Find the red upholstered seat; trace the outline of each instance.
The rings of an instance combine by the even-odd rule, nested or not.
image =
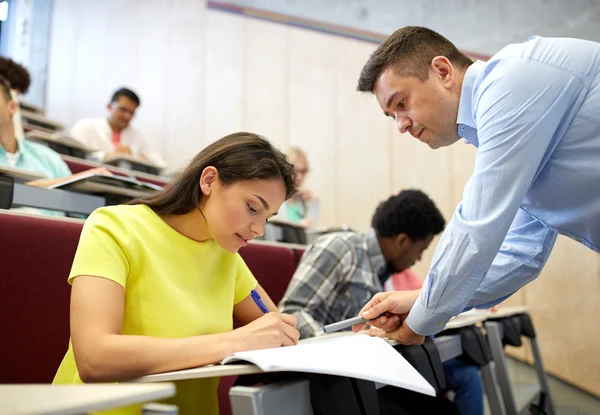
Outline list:
[[[70,287],[67,280],[83,224],[59,220],[6,214],[0,214],[0,236],[2,271],[0,279],[0,307],[2,314],[0,321],[0,335],[3,339],[0,343],[0,383],[50,383],[68,347],[69,333],[69,311]]]
[[[305,249],[299,248],[294,248],[294,252],[295,266],[297,268],[303,255],[305,251]]]
[[[76,160],[71,159],[67,159],[67,160],[63,159],[73,174],[74,174],[89,170],[89,169],[94,168],[93,167],[83,162],[80,162]]]
[[[240,254],[260,284],[265,290],[276,305],[281,300],[294,273],[296,268],[296,264],[293,251],[289,248],[282,246],[253,243],[239,250]]]

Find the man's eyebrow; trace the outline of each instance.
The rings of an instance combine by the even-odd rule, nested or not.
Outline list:
[[[398,94],[398,92],[395,92],[389,97],[386,104],[386,108],[389,108],[391,105],[394,99]]]

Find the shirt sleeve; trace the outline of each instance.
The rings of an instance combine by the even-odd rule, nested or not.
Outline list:
[[[549,257],[557,237],[557,232],[546,227],[539,221],[520,208],[498,253],[492,262],[491,266],[470,302],[468,307],[488,308],[500,303],[515,292],[515,286],[520,287],[534,280],[540,273]]]
[[[469,305],[500,249],[524,197],[535,178],[553,151],[552,138],[557,134],[561,136],[568,126],[560,122],[576,104],[582,89],[582,83],[577,77],[559,69],[522,58],[512,58],[504,60],[488,73],[477,89],[474,99],[474,117],[478,128],[479,148],[476,158],[475,169],[465,188],[462,202],[456,210],[437,247],[430,271],[424,283],[421,293],[407,319],[407,323],[412,330],[421,335],[432,335],[442,330],[449,319],[458,314]],[[537,275],[539,269],[535,267],[521,267],[519,276],[509,269],[517,263],[511,260],[507,263],[499,261],[493,270],[495,279],[503,275],[502,285],[490,283],[485,299],[500,298],[508,292],[514,292]],[[520,255],[510,240],[502,257]]]
[[[57,154],[56,155],[56,159],[53,163],[53,178],[63,178],[68,177],[72,175],[72,173],[68,166],[61,157]]]
[[[89,216],[84,225],[68,280],[70,284],[75,277],[83,275],[101,277],[111,280],[126,288],[126,283],[129,272],[128,242],[126,225],[113,214],[105,209],[100,208]]]
[[[251,290],[255,289],[258,284],[256,279],[240,255],[236,253],[236,279],[234,297],[234,304],[237,304],[243,300],[250,295]]]
[[[312,244],[304,254],[301,261],[279,305],[280,312],[293,314],[298,319],[297,327],[302,338],[313,337],[322,333],[323,326],[335,298],[332,293],[350,268],[355,256],[352,251],[344,241],[336,238],[324,240],[328,242]]]

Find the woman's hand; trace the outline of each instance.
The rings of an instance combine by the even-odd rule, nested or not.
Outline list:
[[[270,312],[244,326],[229,333],[234,341],[234,351],[252,350],[297,345],[300,335],[299,331],[295,328],[297,321],[295,316],[276,312]]]

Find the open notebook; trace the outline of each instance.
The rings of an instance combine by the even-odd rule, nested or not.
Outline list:
[[[363,379],[394,386],[433,396],[435,396],[435,390],[388,342],[380,338],[359,334],[346,336],[317,339],[305,342],[301,342],[296,346],[239,352],[234,353],[224,359],[221,364],[239,361],[246,361],[256,365],[266,372],[284,371],[303,372],[336,375]]]
[[[125,188],[133,190],[146,191],[162,190],[162,186],[151,183],[140,181],[135,178],[115,175],[93,174],[81,175],[83,176],[74,177],[48,187],[49,189],[60,188],[64,188],[76,185],[83,182],[102,185],[106,185]]]

